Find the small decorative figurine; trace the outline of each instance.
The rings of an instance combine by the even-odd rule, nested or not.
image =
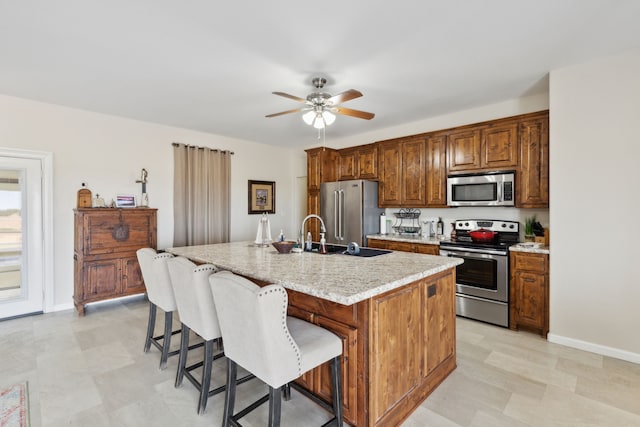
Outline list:
[[[142,186],[142,191],[141,200],[139,205],[142,207],[148,207],[149,205],[148,196],[146,190],[147,177],[148,175],[147,171],[144,167],[141,171],[141,178],[138,180],[136,180],[136,183],[140,183]]]

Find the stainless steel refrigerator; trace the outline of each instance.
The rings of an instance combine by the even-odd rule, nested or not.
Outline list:
[[[350,180],[334,182],[321,183],[320,192],[320,215],[324,221],[327,230],[326,237],[327,243],[344,244],[355,242],[361,246],[367,246],[366,235],[380,233],[380,214],[385,210],[378,207],[378,182],[363,180]]]

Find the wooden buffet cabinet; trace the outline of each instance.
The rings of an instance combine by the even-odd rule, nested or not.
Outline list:
[[[549,328],[549,255],[541,253],[533,253],[510,251],[510,329],[516,330],[521,328],[534,331],[546,338]]]
[[[319,186],[321,182],[351,179],[371,179],[379,181],[379,206],[387,208],[397,207],[430,208],[447,206],[446,181],[448,175],[494,171],[516,171],[516,208],[548,208],[549,198],[549,150],[548,129],[549,111],[533,113],[416,135],[397,138],[339,150],[322,148],[308,150],[308,213],[319,213]],[[316,231],[317,225],[313,225],[312,231]]]
[[[85,305],[92,302],[146,292],[136,254],[137,250],[144,247],[156,248],[157,242],[157,210],[148,208],[115,209],[111,208],[74,208],[74,304],[79,314],[84,315]]]

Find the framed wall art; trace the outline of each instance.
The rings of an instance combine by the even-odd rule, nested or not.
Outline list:
[[[248,180],[248,214],[260,214],[264,213],[275,214],[275,182],[269,181],[262,181]]]

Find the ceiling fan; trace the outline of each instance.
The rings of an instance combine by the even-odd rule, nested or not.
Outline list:
[[[303,120],[309,125],[313,125],[316,129],[321,129],[332,124],[335,120],[335,114],[339,114],[369,120],[375,117],[373,113],[341,107],[338,105],[347,101],[363,96],[361,92],[351,89],[333,96],[320,90],[326,85],[326,78],[314,77],[312,82],[316,90],[308,95],[306,99],[285,93],[281,92],[274,92],[272,93],[307,105],[303,107],[272,114],[266,115],[267,118],[298,112],[307,111],[303,116]]]

